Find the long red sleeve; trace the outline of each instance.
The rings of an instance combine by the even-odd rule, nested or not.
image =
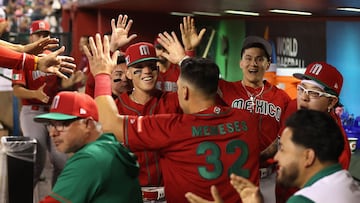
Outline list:
[[[0,46],[0,66],[5,68],[14,69],[26,69],[24,70],[34,69],[35,67],[35,56],[29,54],[21,53],[14,51],[2,46]]]

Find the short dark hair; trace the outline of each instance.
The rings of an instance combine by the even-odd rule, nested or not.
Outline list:
[[[216,63],[209,59],[203,58],[189,58],[184,60],[181,64],[180,73],[180,78],[192,84],[196,89],[200,91],[205,95],[211,96],[215,96],[217,91],[219,78],[219,68]]]
[[[252,43],[248,44],[246,46],[242,47],[241,52],[241,56],[242,58],[245,51],[246,50],[250,48],[259,48],[263,50],[265,54],[267,59],[270,61],[271,59],[271,57],[266,50],[266,49],[263,44],[259,43]]]
[[[327,113],[313,110],[307,110],[303,109],[305,110],[300,110],[291,115],[286,122],[286,127],[289,127],[292,131],[292,140],[295,144],[304,146],[304,147],[313,149],[318,159],[322,162],[328,161],[337,162],[339,157],[344,149],[344,139],[340,128],[333,118]]]
[[[117,59],[117,65],[121,64],[126,63],[125,56],[123,55],[119,55]]]

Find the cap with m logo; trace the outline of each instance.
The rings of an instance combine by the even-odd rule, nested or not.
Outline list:
[[[328,93],[337,96],[339,96],[343,83],[343,77],[339,71],[333,66],[324,62],[315,62],[308,65],[304,74],[298,73],[293,74],[293,76],[301,80],[305,79],[310,80],[314,80],[314,81],[319,83],[325,87],[324,90]]]
[[[86,118],[90,117],[97,121],[98,121],[98,109],[96,103],[93,98],[88,95],[84,93],[81,93],[69,91],[60,91],[54,98],[52,103],[51,108],[49,113],[39,115],[33,118],[37,122],[46,122],[50,120],[67,120],[79,118]]]
[[[33,21],[31,24],[30,30],[30,34],[35,34],[33,33],[41,32],[41,31],[50,33],[50,25],[47,21],[41,20],[35,20],[37,21]]]
[[[155,48],[154,47],[151,43],[144,42],[140,42],[129,46],[126,50],[125,57],[126,63],[129,67],[141,62],[148,61],[157,61],[158,59],[156,56]]]

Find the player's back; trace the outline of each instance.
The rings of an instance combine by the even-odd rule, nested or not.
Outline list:
[[[168,203],[188,202],[183,195],[187,192],[192,192],[210,200],[211,196],[209,191],[210,185],[217,185],[225,202],[240,202],[239,196],[229,183],[229,174],[234,173],[246,177],[258,185],[259,175],[258,171],[259,165],[259,144],[257,128],[252,126],[256,121],[249,112],[228,107],[222,107],[214,106],[197,114],[188,114],[156,115],[149,117],[142,117],[137,120],[129,119],[128,137],[126,134],[125,139],[132,150],[141,149],[158,150],[162,158],[160,162],[164,179],[166,199]]]

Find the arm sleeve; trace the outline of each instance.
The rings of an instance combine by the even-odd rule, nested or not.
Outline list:
[[[185,55],[189,56],[190,57],[195,57],[196,55],[195,51],[193,50],[187,50],[189,51],[185,51]]]
[[[20,69],[29,70],[33,70],[37,67],[34,66],[36,65],[35,60],[35,56],[10,50],[11,49],[5,48],[7,47],[0,46],[0,66],[11,69],[15,69],[19,70]]]
[[[90,71],[90,69],[88,69],[87,72],[87,78],[85,88],[85,93],[92,97],[93,98],[94,98],[95,86],[95,80],[93,75]]]

